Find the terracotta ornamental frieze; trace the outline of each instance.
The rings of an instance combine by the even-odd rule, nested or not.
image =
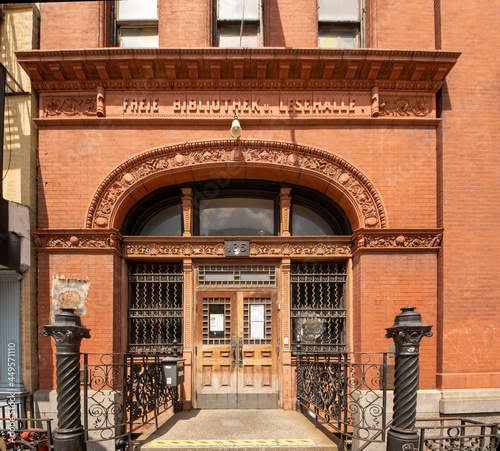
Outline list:
[[[332,153],[290,143],[242,140],[223,140],[192,143],[155,149],[131,158],[109,174],[98,189],[91,203],[87,218],[87,228],[104,228],[115,227],[113,221],[122,200],[137,187],[141,186],[150,178],[183,170],[190,171],[217,163],[229,164],[234,163],[249,168],[253,166],[266,167],[270,170],[280,170],[303,173],[330,183],[338,193],[346,196],[356,211],[364,227],[375,228],[385,228],[387,224],[385,211],[381,198],[369,180],[358,170],[346,161]]]
[[[33,243],[38,250],[44,249],[49,250],[54,249],[59,250],[63,249],[82,250],[119,250],[121,237],[117,230],[96,231],[84,230],[71,230],[67,231],[63,230],[52,231],[48,230],[35,230],[33,233]]]
[[[430,230],[426,232],[421,230],[387,230],[383,231],[363,230],[355,233],[354,240],[355,251],[369,250],[410,249],[425,249],[432,248],[439,249],[442,241],[443,233],[441,228],[436,230]]]
[[[225,257],[225,242],[223,237],[122,237],[116,229],[96,231],[77,229],[60,230],[40,229],[33,232],[35,248],[40,252],[68,252],[95,251],[117,252],[124,257],[174,257],[178,258],[201,257]],[[351,256],[354,252],[375,251],[418,251],[439,250],[443,234],[443,229],[429,230],[378,230],[362,229],[355,232],[352,237],[328,237],[309,239],[302,237],[248,237],[250,244],[249,257],[314,257]]]
[[[302,241],[296,242],[283,242],[282,238],[276,237],[275,242],[271,243],[250,242],[250,257],[315,256],[349,256],[352,252],[352,244],[341,244],[315,241],[313,242]],[[155,256],[209,257],[223,257],[225,254],[225,246],[223,240],[218,243],[209,244],[199,243],[169,243],[165,244],[152,242],[148,243],[140,242],[142,243],[126,242],[122,248],[122,253],[124,257]]]
[[[402,95],[387,93],[381,93],[376,89],[364,92],[356,91],[254,91],[208,91],[204,92],[188,91],[165,92],[161,91],[104,91],[102,87],[100,96],[92,98],[69,97],[62,95],[54,95],[42,96],[43,118],[65,117],[105,116],[109,118],[228,118],[236,113],[241,118],[343,118],[364,118],[388,116],[398,118],[435,118],[435,96],[418,93],[406,93]],[[102,114],[97,114],[96,99],[101,99],[103,106]]]

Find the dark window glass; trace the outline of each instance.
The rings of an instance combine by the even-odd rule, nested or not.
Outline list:
[[[275,204],[272,199],[249,198],[240,197],[236,198],[220,198],[200,201],[199,206],[200,236],[263,236],[274,235],[274,210]]]
[[[163,209],[152,215],[144,224],[140,229],[138,235],[145,236],[182,236],[182,208],[180,204],[174,204]]]
[[[334,231],[328,222],[324,218],[314,211],[302,205],[293,205],[292,216],[292,228],[294,236],[315,236],[334,235]]]

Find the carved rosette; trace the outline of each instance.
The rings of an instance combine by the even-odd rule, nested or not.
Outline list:
[[[346,193],[363,218],[365,228],[386,228],[386,216],[381,199],[373,186],[363,174],[346,161],[328,152],[287,143],[258,141],[222,140],[187,144],[156,149],[132,158],[113,171],[103,182],[94,196],[87,217],[87,228],[106,228],[110,226],[110,219],[120,200],[132,186],[153,175],[163,172],[184,167],[188,170],[195,165],[237,162],[241,164],[263,163],[272,166],[291,167],[300,169],[328,179],[342,192]]]

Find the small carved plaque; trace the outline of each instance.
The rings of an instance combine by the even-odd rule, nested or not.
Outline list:
[[[69,307],[75,309],[75,313],[81,316],[86,315],[86,303],[90,284],[90,280],[67,279],[63,277],[53,277],[52,282],[52,299],[50,316],[51,324],[53,324],[55,320],[55,314],[59,312],[62,307]]]
[[[250,242],[247,240],[225,240],[225,256],[234,257],[250,256]]]

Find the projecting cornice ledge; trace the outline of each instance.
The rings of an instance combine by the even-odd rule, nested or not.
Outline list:
[[[18,61],[31,78],[34,86],[40,92],[77,91],[95,90],[98,86],[105,90],[170,89],[225,90],[288,90],[329,90],[333,89],[362,90],[377,88],[381,89],[437,92],[460,56],[458,52],[357,49],[289,49],[279,48],[233,49],[210,48],[142,49],[105,48],[90,50],[31,51],[17,52]]]

